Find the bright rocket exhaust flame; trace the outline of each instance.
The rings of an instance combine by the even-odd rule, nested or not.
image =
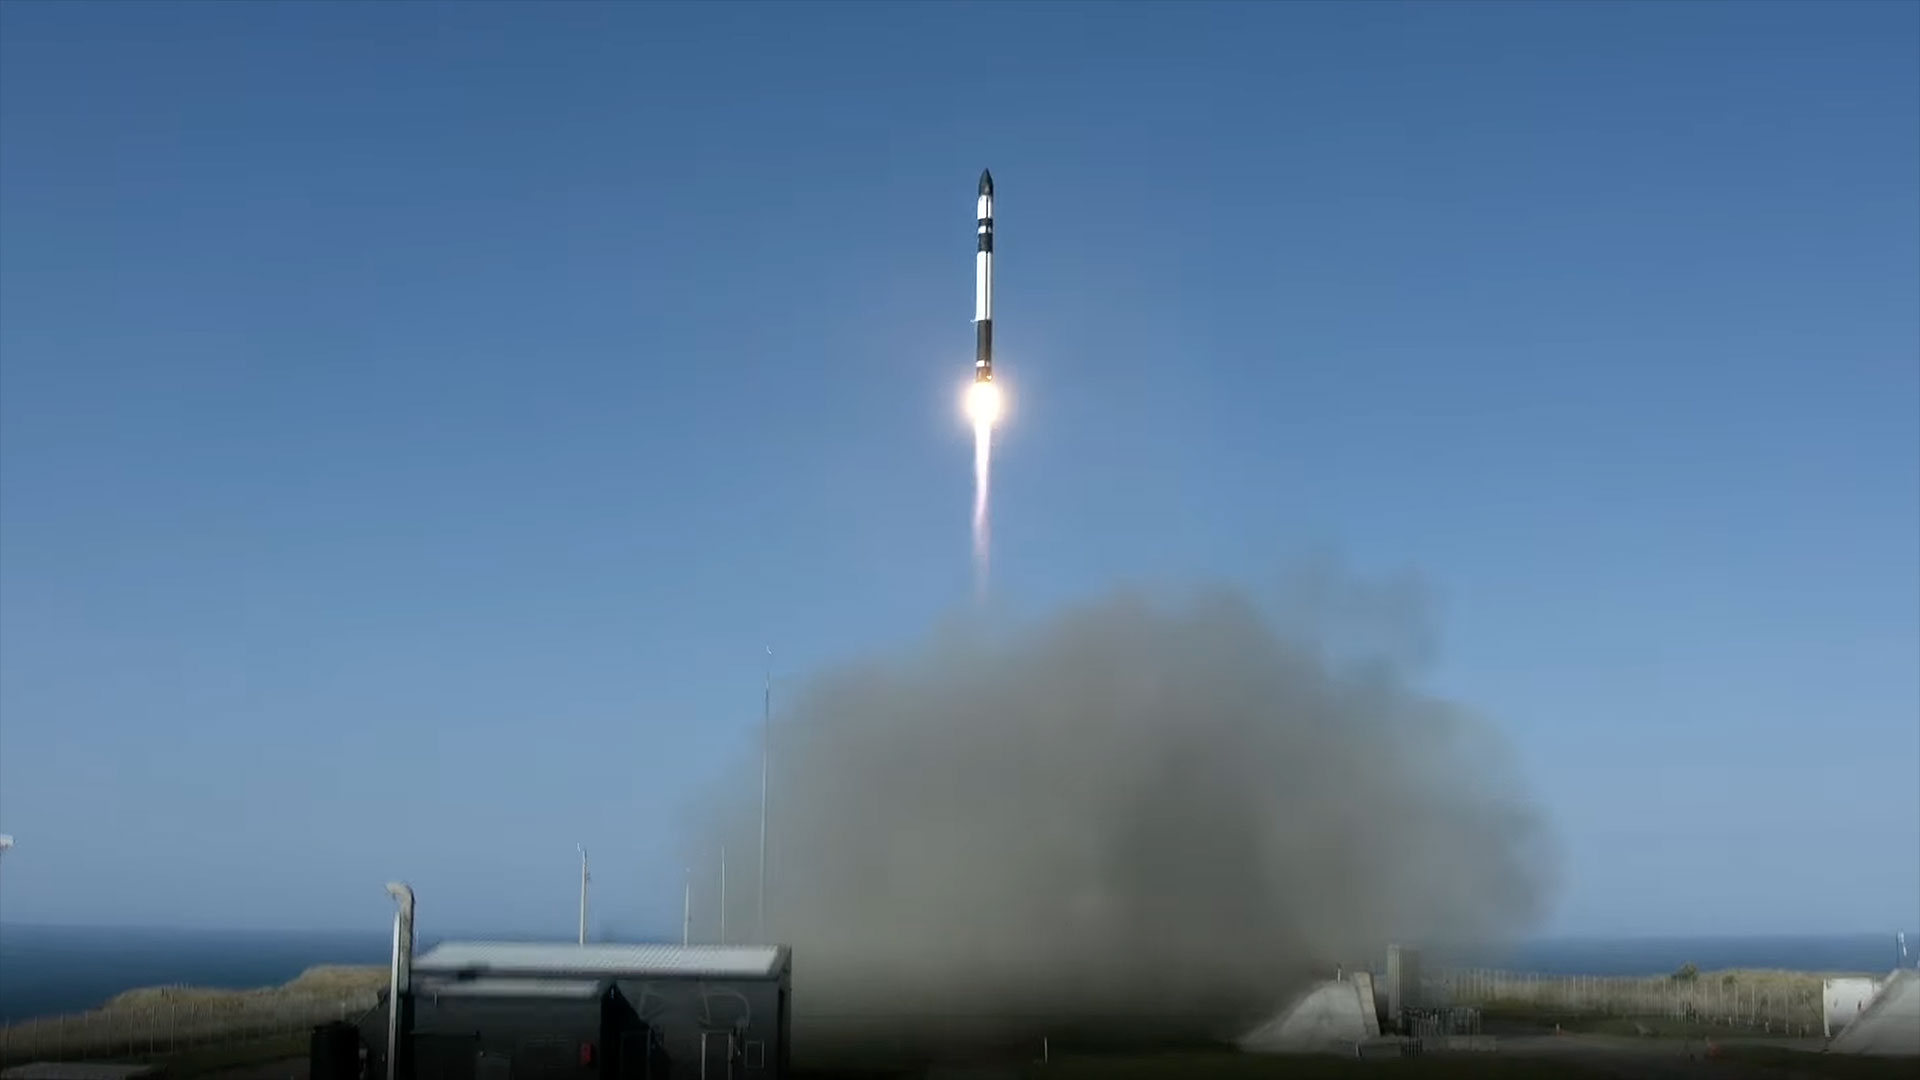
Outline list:
[[[983,424],[990,427],[998,420],[1001,410],[1001,397],[997,386],[991,382],[975,382],[970,385],[967,400],[967,410],[977,426]]]
[[[975,476],[975,490],[972,518],[972,530],[975,592],[978,597],[984,597],[988,579],[990,545],[989,540],[989,507],[992,431],[1001,410],[999,389],[989,382],[975,382],[969,387],[967,409],[973,421],[975,440],[974,470]]]

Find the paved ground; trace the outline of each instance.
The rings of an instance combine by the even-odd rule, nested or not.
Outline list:
[[[196,1080],[309,1080],[309,1062],[306,1057],[239,1067],[203,1074]]]

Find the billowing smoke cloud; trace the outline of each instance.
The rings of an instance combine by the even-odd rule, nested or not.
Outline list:
[[[1224,591],[1168,602],[1127,595],[1091,604],[1019,633],[989,633],[975,626],[945,628],[918,650],[829,673],[815,680],[775,718],[768,933],[795,948],[796,1015],[976,1016],[1041,1027],[1067,1018],[1210,1017],[1223,1030],[1272,1008],[1315,970],[1380,960],[1388,941],[1489,940],[1523,930],[1542,906],[1542,829],[1503,767],[1499,742],[1462,709],[1416,691],[1404,656],[1339,657],[1328,641],[1351,630],[1339,617],[1370,608],[1392,638],[1425,649],[1417,610],[1321,579],[1276,612]],[[755,849],[757,790],[731,795],[718,825],[734,852]],[[753,927],[755,878],[741,858],[731,924]]]

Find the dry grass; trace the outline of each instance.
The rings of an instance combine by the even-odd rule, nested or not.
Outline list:
[[[1763,1030],[1782,1027],[1819,1030],[1822,982],[1829,974],[1790,971],[1743,969],[1699,973],[1694,978],[1551,976],[1472,971],[1443,973],[1439,980],[1454,1003],[1481,1006],[1489,1017],[1561,1020],[1583,1016],[1691,1018],[1705,1024],[1749,1026]]]
[[[1817,995],[1826,979],[1849,976],[1853,973],[1810,972],[1766,969],[1733,969],[1724,971],[1702,972],[1692,983],[1702,990],[1710,990],[1719,985],[1743,990],[1754,989],[1763,992],[1810,991]]]
[[[279,986],[242,989],[231,989],[183,986],[168,986],[134,989],[115,996],[101,1006],[101,1012],[151,1011],[190,1005],[207,1012],[242,1011],[278,1000],[362,995],[376,991],[386,985],[389,974],[386,968],[371,966],[319,966],[308,969],[292,980]]]
[[[325,994],[347,992],[371,992],[387,987],[391,971],[385,966],[346,966],[324,965],[310,968],[280,989],[289,993]]]
[[[317,967],[280,986],[237,990],[179,986],[138,989],[122,993],[92,1012],[33,1020],[0,1029],[0,1061],[73,1060],[111,1056],[151,1057],[240,1041],[300,1033],[319,1022],[356,1016],[372,1006],[387,973],[378,967]]]

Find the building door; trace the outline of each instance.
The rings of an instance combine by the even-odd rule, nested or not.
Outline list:
[[[703,1031],[701,1035],[701,1061],[700,1080],[733,1080],[734,1034],[730,1031]]]
[[[656,1059],[658,1052],[651,1029],[643,1029],[625,1032],[620,1038],[618,1074],[620,1080],[653,1080]]]

